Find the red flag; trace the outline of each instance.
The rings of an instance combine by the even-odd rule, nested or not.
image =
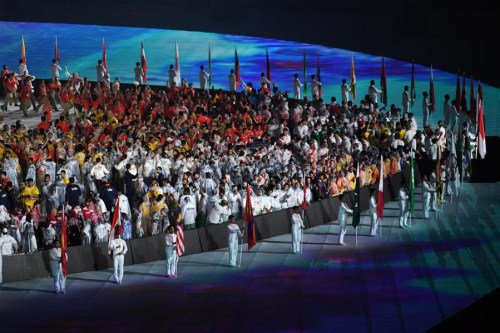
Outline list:
[[[141,66],[143,70],[143,74],[144,73],[142,77],[143,82],[146,83],[146,79],[147,65],[145,52],[144,47],[142,41],[141,44]]]
[[[243,219],[247,223],[248,229],[248,250],[250,250],[256,243],[256,236],[255,227],[253,219],[253,214],[251,201],[251,197],[250,186],[247,187],[246,205],[244,214]]]
[[[380,170],[379,175],[380,173],[379,184],[378,193],[377,208],[377,212],[378,218],[383,219],[384,209],[384,193],[383,186],[384,178],[383,173],[384,169],[383,158],[381,155],[380,160]]]
[[[111,222],[111,226],[109,238],[108,243],[108,254],[111,255],[111,242],[114,240],[115,236],[115,228],[120,218],[120,214],[119,199],[116,200],[116,205],[115,205],[113,217]],[[119,227],[118,234],[121,234],[121,224],[119,224]]]
[[[26,58],[26,49],[23,35],[22,37],[21,52],[21,59],[23,64],[25,64],[27,63]],[[24,73],[20,73],[18,74],[22,74]]]
[[[300,206],[303,210],[306,210],[307,206],[306,197],[307,188],[306,179],[304,175],[303,183],[304,181],[303,190],[303,200]]]
[[[316,80],[319,82],[321,82],[321,75],[320,64],[319,53],[317,56],[317,63]],[[322,86],[318,86],[318,98],[322,98]]]
[[[103,52],[102,59],[102,63],[106,71],[107,71],[107,64],[106,49],[106,45],[104,37],[103,38],[103,42],[102,46]]]
[[[266,49],[266,77],[270,82],[271,80],[271,74],[270,63],[268,53],[267,47]]]
[[[460,112],[461,104],[461,89],[460,82],[459,71],[457,70],[456,89],[455,105],[457,112]]]
[[[236,80],[236,89],[239,89],[241,82],[240,69],[240,65],[236,48],[235,49],[234,64]]]
[[[474,90],[474,85],[473,78],[471,75],[470,80],[470,115],[471,117],[475,117],[476,111],[476,104]]]
[[[381,77],[380,83],[382,92],[382,103],[387,106],[388,101],[387,98],[387,82],[386,78],[385,61],[383,55],[382,57]]]
[[[67,262],[66,258],[67,248],[67,232],[66,221],[65,210],[65,206],[63,206],[62,220],[61,225],[61,265],[63,276],[66,277],[67,275]]]
[[[429,113],[433,113],[435,110],[435,95],[434,88],[433,69],[431,64],[430,73],[430,77],[429,96],[429,101],[430,105],[429,109]]]
[[[58,40],[56,35],[55,44],[55,55],[56,63],[59,64],[60,62],[60,55],[58,45]]]
[[[479,120],[478,129],[478,153],[481,158],[483,158],[486,154],[486,149],[485,130],[484,115],[483,108],[482,99],[479,99],[478,104],[478,122]]]
[[[185,251],[184,232],[184,228],[183,219],[180,206],[179,206],[178,210],[177,225],[177,243],[176,252],[179,257],[183,255]]]

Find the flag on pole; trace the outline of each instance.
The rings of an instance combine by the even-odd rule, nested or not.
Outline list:
[[[414,70],[414,64],[412,60],[411,78],[410,89],[410,99],[411,107],[413,107],[416,97],[415,85]]]
[[[379,175],[380,173],[378,193],[377,208],[377,215],[380,220],[384,219],[383,218],[384,212],[384,193],[383,184],[384,180],[383,171],[384,169],[383,158],[381,154],[380,161],[380,170]]]
[[[102,49],[102,53],[103,51],[102,58],[102,63],[106,71],[107,71],[107,60],[106,49],[106,45],[104,37],[103,36]]]
[[[486,147],[485,132],[484,113],[482,99],[479,99],[478,104],[478,122],[479,120],[478,129],[478,153],[481,158],[483,158],[486,154]]]
[[[465,77],[465,73],[464,71],[462,78],[462,84],[461,101],[461,105],[465,113],[466,111],[467,113],[467,109],[466,92],[466,84]]]
[[[483,96],[481,83],[479,80],[478,85],[478,94],[476,102],[478,104],[480,103],[478,102],[483,100]],[[478,120],[478,116],[479,112],[478,111],[478,107],[476,108],[477,110],[475,119],[476,131],[477,133],[475,134],[478,134],[478,124],[479,124]]]
[[[304,48],[303,53],[303,72],[304,90],[304,96],[306,95],[308,91],[307,78],[307,72],[306,55],[306,51]]]
[[[266,76],[267,80],[271,81],[271,71],[269,57],[267,47],[266,50]]]
[[[409,210],[411,215],[414,211],[415,197],[415,188],[414,169],[414,152],[410,151],[410,199],[410,205]]]
[[[430,105],[429,109],[429,113],[433,113],[435,110],[435,95],[434,88],[433,69],[431,64],[430,71],[430,77],[429,96],[429,101]]]
[[[58,40],[56,35],[55,42],[55,55],[54,59],[55,59],[57,64],[59,65],[60,61],[60,54],[58,46]]]
[[[27,64],[26,53],[26,49],[23,35],[22,37],[21,52],[21,57],[22,63],[26,65]],[[20,73],[18,74],[22,74],[24,73]]]
[[[117,234],[121,234],[121,222],[119,225],[120,217],[120,205],[119,207],[120,200],[118,199],[117,198],[116,202],[112,219],[111,224],[110,233],[108,243],[108,255],[112,256],[111,255],[112,251],[111,250],[111,244],[112,242],[115,238],[115,228],[117,224],[120,226]]]
[[[236,81],[236,89],[240,89],[239,88],[241,84],[240,67],[239,59],[238,58],[237,49],[235,48],[234,62],[234,66]]]
[[[303,210],[306,210],[307,206],[306,197],[307,188],[305,175],[303,181],[304,181],[303,188],[303,200],[300,206]]]
[[[180,206],[179,206],[178,210],[177,225],[177,243],[176,252],[179,257],[183,255],[185,251],[184,230],[184,226],[183,219]]]
[[[208,86],[211,87],[212,85],[212,68],[211,51],[211,46],[209,42],[208,55],[208,73],[209,77],[208,78]]]
[[[181,86],[181,79],[180,64],[179,51],[178,47],[178,43],[176,41],[175,46],[175,66],[176,76],[175,78],[176,86],[179,87]]]
[[[382,60],[381,75],[380,83],[382,92],[382,99],[381,97],[382,102],[386,107],[387,105],[388,100],[387,95],[387,81],[386,76],[385,63],[384,56],[382,56]]]
[[[353,99],[356,100],[356,78],[354,62],[353,55],[351,57],[351,63],[350,80],[350,84],[351,92],[353,96]]]
[[[247,186],[246,201],[245,211],[244,213],[243,220],[247,223],[248,231],[248,250],[250,250],[256,243],[256,236],[255,227],[253,219],[253,213],[251,201],[251,196],[250,187],[249,185]]]
[[[353,213],[352,224],[355,229],[359,224],[360,222],[360,183],[359,166],[359,162],[357,166],[356,181],[354,195],[354,202]]]
[[[142,80],[145,84],[147,80],[147,75],[146,75],[148,67],[147,66],[145,51],[144,49],[143,42],[141,42],[141,67],[143,71],[143,73]]]
[[[317,56],[317,65],[316,76],[316,80],[319,82],[321,82],[321,77],[320,62],[319,53]],[[318,87],[318,98],[322,98],[322,85],[321,85],[319,86]]]
[[[471,117],[475,117],[476,111],[476,103],[474,89],[474,84],[472,74],[470,77],[470,107],[469,112]]]
[[[67,275],[67,262],[66,258],[67,254],[67,226],[65,212],[65,208],[67,208],[63,205],[62,219],[61,226],[61,263],[62,273],[65,278]]]
[[[441,179],[441,156],[440,149],[438,149],[438,158],[436,164],[436,186],[437,200],[437,204],[442,204],[442,193],[443,187]]]
[[[455,108],[456,107],[456,112],[460,113],[461,103],[461,92],[460,79],[459,72],[457,69],[456,87]]]

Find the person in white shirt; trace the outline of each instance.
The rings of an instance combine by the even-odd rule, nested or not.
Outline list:
[[[49,262],[54,282],[55,293],[65,293],[65,285],[66,279],[63,274],[62,270],[61,255],[61,245],[60,240],[54,240],[54,246],[49,252]],[[66,252],[66,261],[68,258]]]
[[[404,90],[402,94],[402,110],[403,112],[401,116],[403,116],[410,111],[411,100],[409,92],[409,88],[406,84],[404,87]]]
[[[400,212],[400,216],[399,225],[401,228],[405,228],[409,227],[408,223],[409,211],[409,191],[406,186],[406,182],[404,180],[401,182],[401,186],[399,192],[398,203]]]
[[[2,236],[0,236],[0,285],[2,282],[2,256],[5,256],[12,255],[18,251],[19,247],[17,241],[12,236],[8,234],[8,229],[3,227],[2,232]]]
[[[60,74],[60,72],[62,69],[57,62],[57,60],[56,59],[52,59],[52,62],[50,66],[51,75],[52,79],[57,78],[59,78]]]
[[[139,84],[143,84],[144,71],[142,67],[141,66],[140,62],[136,62],[136,66],[134,69],[134,73],[135,81],[139,83]]]
[[[242,200],[241,193],[238,192],[238,188],[235,184],[232,188],[232,192],[228,193],[228,198],[229,204],[231,208],[231,214],[235,216],[236,220],[237,219],[241,217],[242,205]]]
[[[229,91],[231,92],[235,92],[236,90],[236,76],[234,72],[234,69],[231,69],[228,77],[229,87]]]
[[[422,210],[423,216],[425,219],[429,219],[429,215],[431,204],[431,200],[434,192],[436,191],[434,187],[429,180],[427,175],[423,174],[422,191],[422,203],[423,201]]]
[[[347,104],[349,101],[349,94],[351,91],[351,89],[348,84],[347,86],[346,79],[342,79],[341,90],[341,102]]]
[[[194,196],[186,195],[181,198],[181,212],[184,223],[185,230],[194,229],[195,229],[196,225],[196,220],[197,210],[195,198]]]
[[[427,127],[428,118],[430,110],[430,107],[433,105],[429,102],[428,98],[428,94],[425,90],[422,94],[423,96],[422,106],[423,116],[423,126],[424,128]]]
[[[243,225],[242,232],[236,222],[236,218],[233,214],[229,216],[228,232],[228,240],[229,262],[230,267],[237,267],[237,263],[238,247],[239,238],[243,238],[244,227]]]
[[[299,206],[295,206],[293,209],[292,219],[291,220],[292,242],[292,252],[295,254],[300,254],[302,251],[301,245],[302,241],[302,230],[305,229],[305,226],[301,215]]]
[[[230,210],[227,206],[228,206],[228,201],[224,199],[220,201],[220,203],[216,201],[213,205],[208,214],[207,220],[208,224],[221,224],[222,222],[221,215],[231,215],[231,211]]]
[[[98,63],[96,66],[96,78],[99,83],[104,83],[105,79],[106,70],[101,59],[100,60],[99,58]]]
[[[375,81],[371,79],[370,84],[368,91],[368,94],[372,103],[374,104],[378,104],[378,95],[383,93],[382,90],[378,89],[375,85]]]
[[[165,237],[166,264],[166,278],[173,278],[177,277],[177,264],[178,258],[176,250],[177,246],[177,235],[175,232],[175,228],[173,225],[169,225],[167,230],[168,232]]]
[[[177,72],[174,68],[174,66],[172,63],[170,66],[169,64],[169,68],[168,75],[169,75],[168,84],[169,87],[174,87],[176,86],[176,82]]]
[[[261,72],[261,75],[259,80],[261,89],[264,88],[270,88],[271,81],[267,79],[264,72]]]
[[[304,85],[300,82],[298,74],[294,74],[293,86],[294,98],[294,99],[299,100],[301,97],[301,87]]]
[[[346,222],[347,218],[347,214],[352,214],[353,210],[349,208],[345,202],[345,199],[343,194],[339,194],[339,199],[340,203],[338,212],[339,234],[339,245],[347,245],[344,241],[344,237],[346,233],[347,226]]]
[[[377,236],[377,230],[379,223],[380,219],[378,218],[377,211],[377,197],[378,193],[379,192],[374,189],[370,190],[371,194],[369,204],[369,214],[371,219],[371,223],[370,236]]]
[[[205,72],[203,64],[202,66],[201,64],[199,73],[200,89],[202,90],[206,90],[209,77],[209,73]]]
[[[109,171],[107,169],[101,162],[101,158],[97,156],[96,160],[96,164],[92,167],[90,174],[93,178],[95,181],[97,189],[97,192],[100,193],[103,185],[103,180],[109,175]]]
[[[111,241],[110,247],[110,251],[112,251],[113,261],[113,266],[114,270],[113,273],[116,284],[122,284],[123,277],[124,271],[124,257],[128,250],[127,244],[121,237],[118,226],[115,231],[116,238]]]

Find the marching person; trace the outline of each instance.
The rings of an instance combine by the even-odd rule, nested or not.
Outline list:
[[[398,200],[400,212],[400,218],[399,225],[401,228],[405,228],[409,227],[408,223],[407,222],[409,215],[409,192],[407,188],[406,182],[403,180],[401,183],[401,187],[399,191],[399,200]]]
[[[294,74],[293,87],[294,99],[299,100],[301,97],[301,88],[303,85],[300,81],[298,74]]]
[[[379,223],[379,219],[377,213],[377,192],[375,189],[371,189],[370,191],[371,197],[370,195],[369,208],[369,212],[371,220],[371,227],[370,236],[375,237],[373,236],[378,236],[377,231]]]
[[[291,223],[292,235],[292,252],[296,254],[300,254],[302,251],[301,252],[302,234],[302,230],[306,228],[303,222],[302,215],[300,214],[300,210],[299,206],[294,206],[293,211]]]
[[[123,275],[124,271],[124,256],[128,250],[127,244],[121,237],[120,229],[117,225],[115,232],[116,238],[111,241],[110,250],[112,251],[114,272],[114,279],[117,284],[122,284]]]
[[[229,216],[228,233],[228,239],[229,261],[229,265],[232,267],[237,267],[237,263],[238,247],[239,238],[243,238],[244,225],[241,232],[238,225],[236,222],[236,218],[233,214]]]
[[[165,237],[166,262],[166,278],[175,278],[177,275],[177,266],[178,256],[176,251],[177,245],[177,235],[175,232],[175,228],[173,225],[169,225],[167,230],[168,232]]]
[[[49,261],[52,275],[54,281],[55,293],[65,293],[65,285],[66,279],[63,274],[62,270],[61,255],[61,243],[59,239],[54,240],[54,246],[49,252]],[[68,260],[67,256],[66,252],[66,260]]]
[[[15,238],[10,235],[7,228],[3,228],[2,230],[2,234],[0,237],[0,285],[2,282],[2,256],[5,256],[12,255],[18,252],[19,246]]]
[[[352,214],[353,210],[349,208],[345,202],[344,194],[340,194],[339,197],[340,204],[338,212],[339,231],[339,245],[341,245],[345,246],[344,239],[345,233],[346,235],[347,223],[346,225],[347,214]]]
[[[431,201],[433,194],[436,190],[429,180],[427,175],[423,174],[423,193],[422,191],[423,200],[422,211],[424,219],[429,219],[429,214],[431,205]]]

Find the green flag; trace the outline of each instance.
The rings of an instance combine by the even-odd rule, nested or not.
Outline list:
[[[359,164],[358,162],[356,178],[356,182],[354,194],[354,202],[353,213],[352,224],[355,229],[359,224],[360,222],[360,183],[359,168]]]
[[[414,169],[414,162],[413,151],[411,151],[410,154],[410,206],[409,210],[411,214],[412,213],[414,212],[415,190]]]

